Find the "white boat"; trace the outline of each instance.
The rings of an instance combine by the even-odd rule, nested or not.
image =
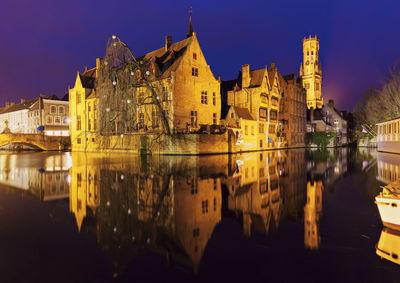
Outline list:
[[[383,187],[382,191],[379,195],[375,197],[375,203],[377,204],[380,215],[384,226],[396,230],[400,230],[400,182],[396,181],[387,185],[387,186]]]
[[[378,243],[376,246],[376,254],[382,258],[393,262],[400,265],[400,257],[399,259],[400,251],[400,232],[386,228],[384,228],[381,233],[381,235]]]

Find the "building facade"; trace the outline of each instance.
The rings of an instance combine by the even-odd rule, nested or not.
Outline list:
[[[321,109],[322,113],[325,118],[325,122],[331,126],[336,135],[336,144],[339,145],[344,145],[348,143],[347,130],[348,126],[347,121],[344,117],[344,116],[342,112],[337,110],[334,106],[334,100],[329,100],[328,104],[327,104]]]
[[[397,153],[400,153],[400,118],[396,118],[394,119],[378,123],[377,126],[377,145],[378,151]]]
[[[70,102],[70,114],[72,118],[71,131],[72,150],[84,150],[108,147],[100,142],[102,136],[106,135],[111,136],[138,135],[149,135],[162,133],[166,131],[165,120],[171,133],[193,133],[204,129],[217,128],[220,122],[220,110],[221,106],[220,89],[220,83],[214,76],[203,54],[195,33],[189,28],[187,38],[174,44],[171,37],[167,36],[163,47],[137,58],[137,62],[144,62],[146,66],[131,73],[136,80],[135,87],[135,96],[119,102],[119,107],[126,105],[126,109],[132,109],[122,115],[116,114],[113,119],[105,119],[117,112],[98,96],[102,86],[97,85],[98,73],[106,62],[102,59],[97,59],[95,68],[77,75],[75,86],[69,90]],[[150,77],[148,81],[143,80],[144,75]],[[155,94],[158,102],[151,101]],[[116,89],[119,85],[119,81],[115,81]],[[111,121],[109,126],[104,124]]]
[[[45,135],[62,136],[69,136],[69,122],[68,111],[69,105],[68,101],[59,100],[59,98],[54,95],[48,96],[41,94],[39,98],[29,100],[21,99],[21,102],[17,104],[13,103],[7,103],[5,108],[2,109],[0,113],[0,132],[18,133],[25,134],[33,134],[44,133]]]
[[[46,135],[57,136],[69,136],[69,125],[70,121],[69,116],[69,102],[64,100],[59,100],[57,96],[54,95],[48,96],[41,94],[39,98],[29,107],[28,116],[28,133],[38,134],[42,132]],[[42,129],[40,128],[42,125]]]
[[[279,76],[282,88],[282,95],[279,119],[282,126],[281,135],[286,141],[288,147],[301,147],[305,145],[306,125],[306,121],[307,115],[306,111],[307,107],[306,102],[306,92],[302,85],[301,78],[298,78],[295,73],[289,75]]]
[[[280,147],[283,143],[282,139],[277,134],[280,128],[278,123],[279,107],[281,96],[281,88],[278,76],[278,71],[274,64],[271,64],[270,68],[259,69],[250,71],[250,66],[247,64],[242,66],[242,70],[236,80],[228,81],[223,83],[223,87],[226,87],[222,91],[226,93],[227,97],[227,103],[230,109],[224,118],[223,123],[229,127],[234,128],[235,134],[239,138],[237,143],[241,150],[259,150]],[[236,118],[235,114],[239,108],[241,113],[249,113]],[[248,121],[242,124],[237,123],[237,118],[241,118]],[[250,129],[245,128],[250,127]]]
[[[323,108],[323,100],[321,92],[321,88],[322,72],[321,65],[319,61],[319,39],[317,36],[313,37],[310,36],[309,38],[303,38],[303,62],[300,67],[300,75],[302,79],[303,86],[306,90],[307,94],[307,108],[309,109],[314,108],[312,109]]]

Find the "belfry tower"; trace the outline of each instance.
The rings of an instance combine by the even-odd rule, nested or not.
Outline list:
[[[303,86],[306,90],[307,98],[307,108],[310,109],[322,108],[323,104],[323,99],[321,93],[321,87],[322,71],[321,66],[319,62],[319,38],[316,36],[312,38],[310,34],[309,38],[303,38],[303,62],[300,67],[300,75],[302,79]]]

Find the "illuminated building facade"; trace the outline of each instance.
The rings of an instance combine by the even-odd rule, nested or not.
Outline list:
[[[220,91],[220,83],[214,76],[204,56],[196,35],[193,31],[190,20],[189,30],[186,39],[174,43],[171,36],[166,36],[164,46],[136,59],[149,62],[149,70],[144,72],[149,76],[153,74],[156,79],[150,82],[157,91],[157,98],[162,108],[163,113],[153,104],[146,103],[146,99],[152,95],[144,82],[138,83],[136,91],[137,95],[137,101],[121,101],[122,104],[135,104],[135,115],[128,116],[118,115],[112,119],[111,135],[117,137],[121,135],[134,134],[148,135],[162,132],[162,117],[166,118],[172,133],[187,133],[196,132],[203,128],[217,127],[220,122],[220,110],[221,106]],[[99,108],[99,98],[96,94],[101,86],[96,85],[99,68],[105,63],[103,59],[96,59],[96,68],[77,74],[75,86],[69,90],[70,102],[70,111],[72,123],[70,128],[71,134],[72,150],[101,149],[108,146],[100,143],[100,121],[101,116],[99,112],[108,110]]]
[[[237,140],[237,145],[240,150],[259,150],[280,147],[283,142],[277,133],[279,129],[278,120],[279,108],[281,97],[281,88],[278,76],[278,71],[274,64],[271,64],[270,68],[265,67],[264,69],[250,70],[250,65],[244,64],[236,80],[227,81],[222,83],[223,90],[221,91],[226,92],[228,109],[227,113],[223,114],[224,118],[223,123],[234,130]],[[243,123],[238,123],[238,119],[242,119]]]

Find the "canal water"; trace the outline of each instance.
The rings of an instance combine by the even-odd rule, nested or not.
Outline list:
[[[375,150],[342,148],[321,151],[298,149],[229,155],[197,156],[132,156],[124,154],[98,154],[41,152],[29,153],[0,153],[0,282],[213,282],[217,281],[264,282],[400,282],[400,266],[393,260],[382,259],[375,252],[383,227],[374,199],[382,186],[399,177],[400,155],[378,154]],[[395,243],[387,248],[393,254],[400,254],[400,244]]]

